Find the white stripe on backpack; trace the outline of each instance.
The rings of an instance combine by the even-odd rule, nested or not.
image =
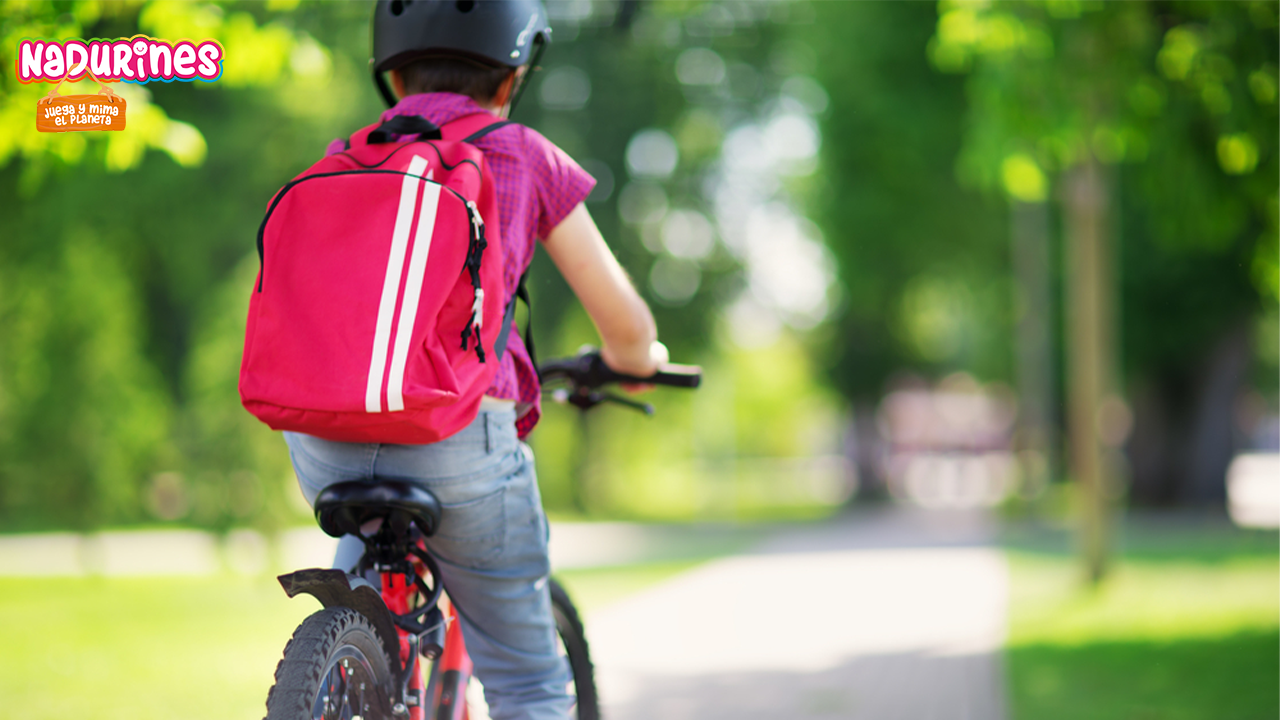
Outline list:
[[[434,183],[426,183],[409,264],[409,270],[397,325],[387,391],[388,410],[394,412],[404,410],[404,404],[402,392],[406,363],[424,277],[425,268],[435,224],[441,187]]]
[[[390,250],[379,307],[366,389],[366,411],[370,413],[382,412],[381,390],[397,296],[419,189],[422,183],[421,176],[428,164],[425,158],[414,155],[402,183],[396,219],[393,230]]]

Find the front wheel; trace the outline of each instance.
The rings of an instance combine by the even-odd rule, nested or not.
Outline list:
[[[268,693],[266,720],[375,720],[391,718],[389,699],[393,685],[389,663],[376,630],[364,616],[348,608],[333,607],[317,612],[306,619],[294,633],[275,672],[275,684]]]
[[[571,666],[577,702],[577,720],[599,720],[598,698],[594,678],[594,671],[583,626],[577,611],[565,590],[555,579],[551,579],[550,586],[553,613],[562,648]]]

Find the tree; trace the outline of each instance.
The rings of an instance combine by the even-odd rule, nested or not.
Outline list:
[[[1125,438],[1119,356],[1131,387],[1147,387],[1164,401],[1139,406],[1138,428],[1184,423],[1185,455],[1163,446],[1155,454],[1175,458],[1151,471],[1139,447],[1133,447],[1138,489],[1150,499],[1212,500],[1222,498],[1224,470],[1232,449],[1231,433],[1216,432],[1245,378],[1239,351],[1187,388],[1169,380],[1217,355],[1239,326],[1276,302],[1276,144],[1275,140],[1276,6],[1268,3],[942,3],[929,53],[942,71],[968,73],[971,104],[961,167],[967,180],[1021,198],[1057,176],[1069,258],[1070,435],[1074,473],[1086,491],[1086,551],[1091,578],[1101,577],[1105,563],[1105,516],[1115,464],[1105,459]],[[1110,268],[1121,261],[1124,341],[1115,342],[1117,289]],[[1192,409],[1182,417],[1168,417],[1178,404]]]
[[[341,126],[351,107],[316,103],[312,92],[356,87],[350,74],[335,76],[330,53],[313,35],[338,24],[355,9],[333,4],[305,17],[280,17],[281,4],[228,7],[206,3],[56,3],[10,4],[0,16],[7,55],[22,37],[130,37],[139,32],[166,38],[215,37],[229,50],[222,77],[214,84],[174,82],[116,88],[129,102],[130,121],[125,132],[37,134],[31,119],[36,99],[52,86],[21,86],[11,74],[0,78],[0,208],[0,338],[0,525],[7,529],[48,526],[73,527],[182,517],[213,525],[279,516],[284,506],[284,453],[278,449],[269,461],[240,452],[234,443],[203,445],[207,406],[193,416],[185,401],[215,377],[187,378],[194,320],[208,312],[217,288],[248,253],[264,200]],[[199,366],[199,373],[221,373],[224,405],[235,408],[235,358],[225,367]],[[241,439],[272,434],[248,420],[234,432]]]
[[[856,404],[876,401],[893,375],[904,370],[935,376],[963,368],[990,380],[1009,378],[1007,329],[1010,323],[1004,291],[1008,262],[1003,241],[1005,221],[1000,205],[954,182],[954,158],[960,150],[965,99],[963,82],[933,72],[923,51],[937,19],[931,7],[914,3],[817,3],[818,20],[795,35],[811,45],[818,59],[817,78],[831,93],[831,107],[823,119],[822,180],[816,211],[837,262],[844,293],[828,364],[834,384]]]

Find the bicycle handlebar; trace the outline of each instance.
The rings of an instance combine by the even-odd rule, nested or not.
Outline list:
[[[653,406],[598,390],[611,383],[643,384],[687,388],[695,388],[700,385],[702,372],[699,366],[671,364],[665,364],[652,376],[640,377],[617,372],[607,366],[596,349],[589,349],[574,357],[547,361],[538,367],[540,381],[568,380],[569,388],[556,391],[556,399],[586,410],[603,402],[612,402],[636,409],[652,415]]]
[[[551,360],[540,365],[538,369],[540,380],[544,382],[556,379],[567,379],[573,386],[595,389],[611,383],[649,384],[688,388],[698,388],[701,380],[701,368],[697,366],[672,364],[664,364],[658,372],[648,377],[638,377],[617,372],[608,367],[601,357],[599,351],[593,349],[571,358]]]

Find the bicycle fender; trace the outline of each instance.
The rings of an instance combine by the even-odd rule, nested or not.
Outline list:
[[[365,579],[338,569],[306,569],[278,576],[279,581],[287,595],[291,598],[303,593],[312,595],[325,607],[345,607],[357,611],[371,622],[379,635],[388,659],[392,663],[394,677],[402,672],[400,657],[399,638],[392,614],[373,585]]]

